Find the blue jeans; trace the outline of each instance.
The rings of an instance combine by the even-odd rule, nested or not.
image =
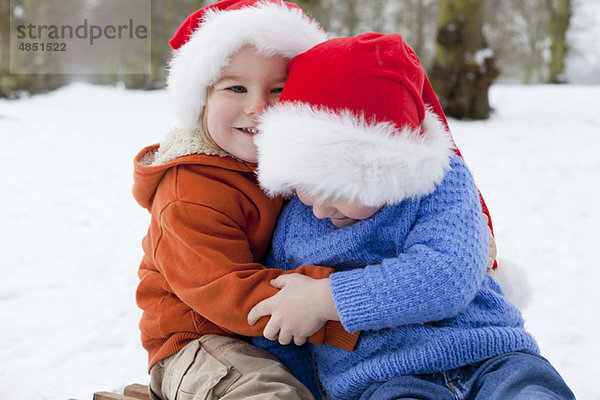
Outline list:
[[[390,381],[371,385],[359,400],[385,400],[398,399],[431,400],[550,400],[575,399],[574,395],[559,374],[546,359],[540,356],[526,352],[511,352],[478,363],[439,373],[398,377]]]

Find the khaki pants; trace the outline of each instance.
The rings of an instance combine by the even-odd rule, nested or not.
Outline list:
[[[156,363],[151,370],[150,385],[151,396],[156,400],[194,400],[217,399],[231,400],[244,399],[290,399],[315,400],[309,390],[304,386],[271,354],[244,341],[228,337],[209,334],[188,344],[179,352]]]

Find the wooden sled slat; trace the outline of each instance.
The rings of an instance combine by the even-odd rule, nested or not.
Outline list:
[[[151,397],[149,395],[149,390],[147,385],[137,384],[132,384],[125,387],[124,391],[124,395],[132,397],[141,400],[151,400]]]
[[[132,384],[125,387],[124,394],[120,394],[109,392],[103,391],[94,393],[93,400],[151,400],[151,399],[148,393],[148,386],[140,384]]]
[[[93,400],[138,400],[136,398],[115,393],[102,391],[103,392],[98,392],[94,393],[93,398]]]

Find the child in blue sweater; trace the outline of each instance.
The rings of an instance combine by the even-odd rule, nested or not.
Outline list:
[[[337,268],[329,278],[317,280],[295,274],[277,278],[271,284],[281,290],[276,295],[256,305],[247,318],[251,324],[261,317],[271,316],[263,335],[280,343],[258,338],[252,341],[276,355],[316,394],[315,365],[328,399],[571,399],[575,398],[556,370],[540,354],[535,340],[524,328],[521,314],[505,297],[500,287],[486,272],[488,237],[477,190],[467,165],[453,151],[453,143],[441,120],[421,98],[425,74],[416,55],[399,36],[372,33],[355,37],[330,40],[294,58],[288,66],[289,75],[279,103],[264,113],[256,142],[259,152],[259,181],[270,194],[296,195],[284,208],[278,220],[267,265],[288,270],[312,264]],[[361,331],[354,351],[302,343],[328,320],[340,320],[347,332]]]

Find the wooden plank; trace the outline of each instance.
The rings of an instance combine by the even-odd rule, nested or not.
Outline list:
[[[93,400],[139,400],[139,398],[132,397],[114,393],[103,391],[105,392],[98,392],[94,393],[93,398]]]
[[[151,400],[151,397],[149,395],[149,389],[147,385],[137,384],[132,384],[125,387],[124,392],[125,395],[141,400]]]

